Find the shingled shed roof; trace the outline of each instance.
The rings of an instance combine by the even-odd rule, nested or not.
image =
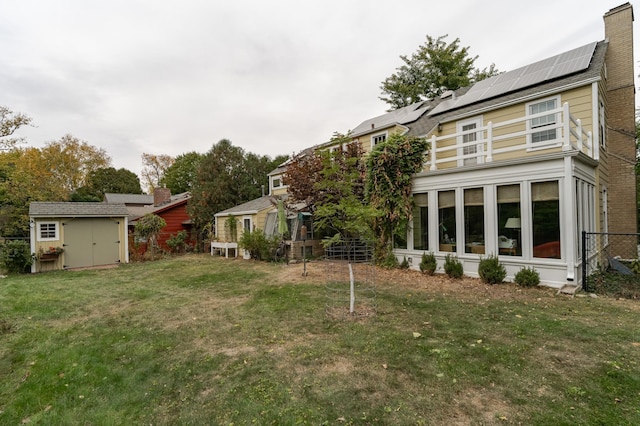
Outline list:
[[[29,208],[29,215],[33,217],[120,217],[129,215],[125,204],[118,204],[74,202],[31,202]]]

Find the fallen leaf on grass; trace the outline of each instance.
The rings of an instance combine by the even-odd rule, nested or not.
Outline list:
[[[417,332],[413,332],[413,336],[414,338],[418,338],[421,337],[421,334]]]

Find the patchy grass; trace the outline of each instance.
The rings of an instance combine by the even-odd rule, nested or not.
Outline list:
[[[542,288],[521,289],[513,285],[486,286],[478,280],[449,280],[441,276],[427,277],[415,271],[377,272],[375,316],[341,321],[325,315],[326,295],[321,261],[308,264],[309,276],[302,277],[302,265],[286,266],[192,255],[150,263],[123,265],[118,269],[53,273],[13,277],[0,281],[0,424],[448,424],[640,424],[640,330],[637,325],[640,308],[637,302],[604,298],[570,298]]]

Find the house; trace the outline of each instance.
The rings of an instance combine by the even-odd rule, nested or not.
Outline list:
[[[29,208],[31,230],[31,251],[36,255],[36,260],[32,266],[32,272],[99,266],[128,262],[127,221],[128,212],[124,204],[57,202],[31,202]]]
[[[463,90],[446,92],[438,99],[427,101],[366,121],[355,129],[354,138],[370,149],[393,132],[425,137],[430,141],[424,169],[413,178],[413,194],[415,205],[412,224],[407,235],[395,241],[395,253],[401,259],[405,256],[415,269],[423,252],[434,252],[441,266],[446,255],[454,255],[462,262],[466,275],[477,275],[478,265],[483,256],[497,255],[511,278],[523,267],[533,267],[540,273],[542,284],[559,288],[568,285],[580,286],[582,257],[580,241],[582,232],[636,232],[635,145],[635,103],[632,5],[626,3],[604,14],[605,40],[587,44],[479,82]],[[618,252],[623,257],[637,257],[637,253]]]
[[[125,194],[105,194],[105,203],[115,202],[124,204],[128,210],[129,228],[129,233],[133,240],[131,245],[137,247],[138,252],[146,252],[146,243],[133,238],[136,222],[145,215],[151,213],[159,216],[165,220],[166,224],[158,237],[158,246],[165,251],[170,251],[166,241],[184,230],[188,235],[187,243],[192,244],[196,241],[192,233],[191,219],[187,211],[187,204],[191,197],[189,192],[173,195],[168,188],[156,188],[153,195]]]

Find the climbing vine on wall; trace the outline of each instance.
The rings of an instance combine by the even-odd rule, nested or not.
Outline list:
[[[406,224],[411,220],[413,207],[412,194],[412,176],[422,170],[426,152],[430,148],[427,139],[406,135],[392,134],[386,141],[376,146],[367,159],[367,166],[366,197],[369,205],[380,213],[374,220],[373,225],[374,231],[378,238],[376,245],[376,254],[382,256],[388,251],[390,242],[393,234],[397,229],[406,228]]]

